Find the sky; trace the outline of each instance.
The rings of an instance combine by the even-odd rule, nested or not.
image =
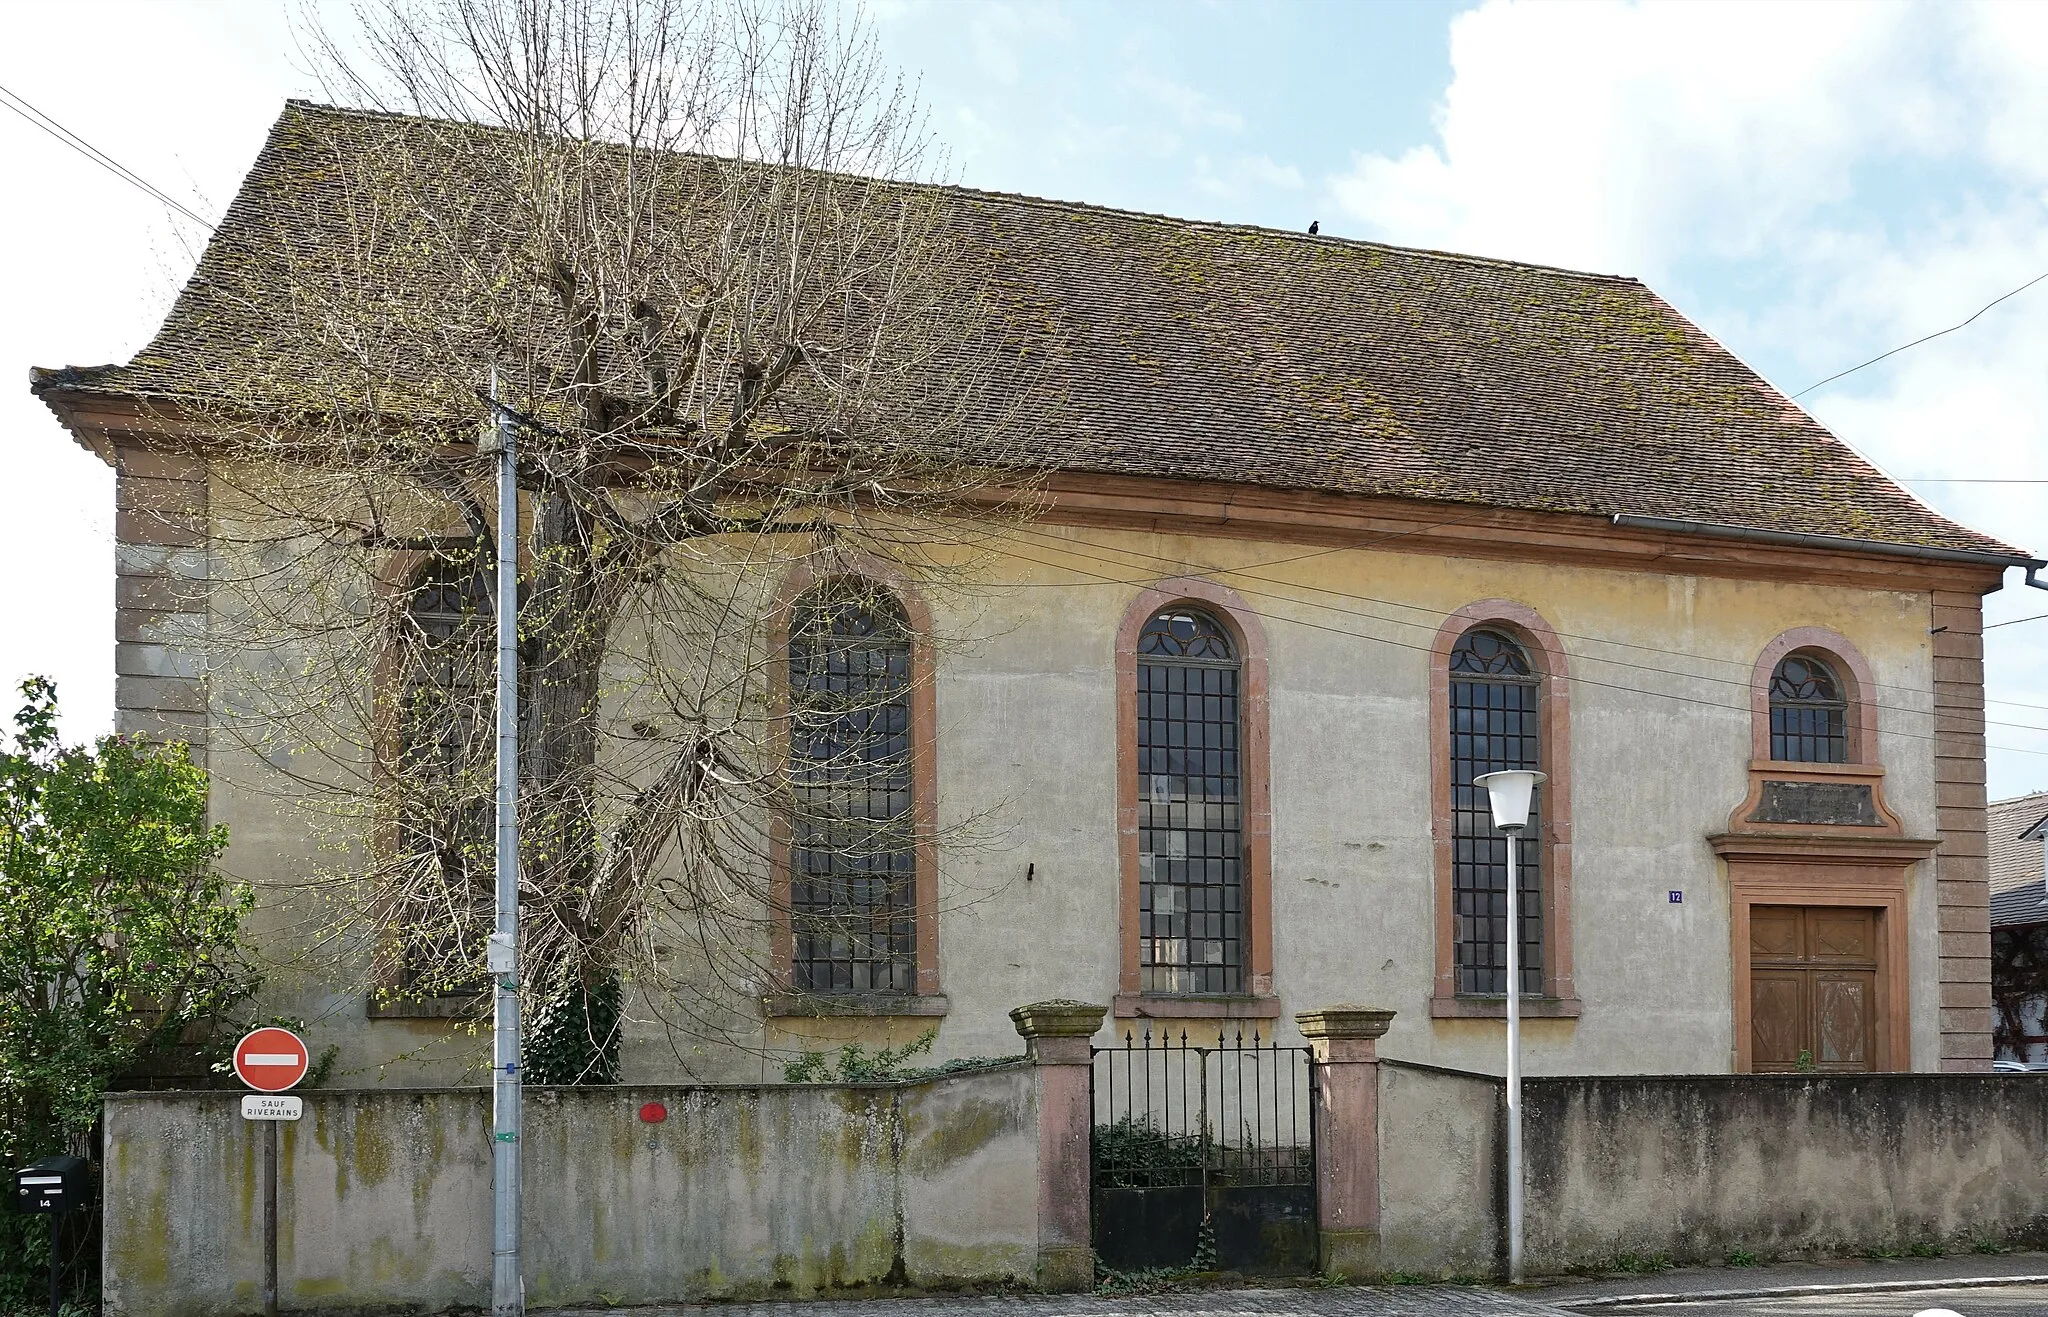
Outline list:
[[[2048,269],[2048,5],[2027,4],[1434,3],[974,3],[970,0],[869,0],[885,54],[917,82],[957,182],[1188,217],[1301,229],[1638,276],[1788,394],[1966,317]],[[12,179],[0,237],[19,258],[0,290],[0,361],[17,385],[0,393],[0,438],[9,459],[0,486],[0,683],[41,672],[59,681],[68,737],[107,729],[112,709],[112,477],[26,393],[26,367],[123,360],[146,341],[191,265],[189,241],[160,204],[7,113],[0,114],[0,175]],[[284,7],[254,0],[77,1],[10,8],[0,83],[204,215],[224,208],[285,97],[313,92]],[[2048,281],[1994,306],[1966,327],[1799,397],[1822,422],[1945,514],[2021,547],[2048,555]],[[2047,788],[2048,622],[2048,593],[2021,588],[2016,570],[1988,601],[1986,640],[1993,798]]]

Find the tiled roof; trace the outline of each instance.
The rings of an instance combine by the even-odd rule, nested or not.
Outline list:
[[[1993,553],[2016,551],[1946,519],[1894,484],[1636,279],[956,188],[934,190],[1010,313],[1003,337],[1048,371],[1035,461],[1057,469],[1231,482],[1599,515],[1627,513]],[[159,335],[126,366],[37,373],[36,388],[177,397],[247,350],[289,351],[263,332],[263,307],[217,291],[225,264],[261,263],[266,233],[305,243],[336,242],[343,223],[322,180],[335,161],[308,160],[309,148],[368,155],[395,134],[424,135],[421,121],[290,103]]]
[[[2029,925],[2048,922],[2048,893],[2044,893],[2041,883],[2037,881],[2033,884],[1993,893],[1990,902],[1990,926],[1994,928]]]
[[[2031,893],[2037,896],[2043,893],[2044,844],[2035,830],[2048,818],[2048,792],[2040,792],[1990,803],[1987,813],[1987,840],[1990,863],[1990,888],[1993,894],[1995,925],[2000,893]]]

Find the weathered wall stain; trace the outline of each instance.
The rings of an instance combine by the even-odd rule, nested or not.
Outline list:
[[[2048,1086],[2032,1076],[1886,1074],[1853,1076],[1726,1076],[1536,1079],[1524,1085],[1530,1265],[1555,1272],[1627,1254],[1665,1254],[1677,1261],[1716,1261],[1735,1248],[1766,1256],[1860,1252],[1924,1244],[1967,1245],[1975,1240],[2038,1241],[2048,1232]]]
[[[808,1294],[894,1284],[924,1287],[1028,1280],[1036,1260],[1037,1103],[1030,1068],[1018,1065],[904,1085],[677,1088],[632,1086],[531,1091],[525,1128],[527,1292],[531,1304],[643,1303]],[[285,1310],[446,1310],[488,1302],[490,1172],[486,1089],[311,1091],[280,1167],[280,1291]],[[256,1312],[262,1229],[254,1135],[233,1094],[132,1093],[107,1101],[106,1311],[183,1317]],[[666,1122],[645,1124],[636,1113],[650,1099],[669,1107]]]

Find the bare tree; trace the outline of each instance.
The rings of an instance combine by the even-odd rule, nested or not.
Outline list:
[[[981,283],[955,208],[930,183],[937,164],[916,100],[884,67],[869,29],[822,0],[374,0],[349,35],[312,26],[310,43],[338,109],[294,107],[175,311],[227,347],[190,364],[182,408],[205,416],[216,488],[216,686],[230,728],[284,771],[282,794],[325,821],[339,945],[375,929],[380,981],[396,993],[456,993],[478,981],[490,883],[491,572],[490,459],[477,453],[490,372],[521,421],[523,946],[535,1024],[528,1073],[558,1082],[615,1077],[622,976],[690,1031],[722,1031],[721,991],[759,994],[771,982],[770,913],[886,965],[906,877],[896,859],[931,826],[907,806],[901,609],[872,583],[890,575],[942,588],[1019,487],[1016,363],[1001,369],[998,297]],[[834,855],[845,899],[787,902],[766,881],[777,831],[786,845]],[[778,614],[775,589],[800,560],[823,590]],[[791,631],[784,650],[767,643],[773,615]]]

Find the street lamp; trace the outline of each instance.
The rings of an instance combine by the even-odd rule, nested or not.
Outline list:
[[[1510,1282],[1519,1283],[1523,1278],[1523,1197],[1520,1051],[1519,1047],[1520,999],[1518,867],[1519,837],[1527,824],[1534,787],[1547,779],[1544,773],[1527,770],[1505,770],[1476,776],[1473,784],[1487,789],[1495,826],[1507,836],[1506,902],[1507,1050],[1507,1151],[1509,1262]]]

